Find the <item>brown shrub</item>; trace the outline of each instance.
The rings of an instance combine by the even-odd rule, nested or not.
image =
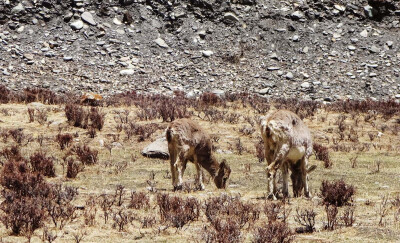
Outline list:
[[[332,167],[333,164],[331,160],[330,159],[328,148],[320,144],[316,143],[313,144],[313,149],[317,160],[320,160],[324,162],[324,166],[325,168],[329,168]]]
[[[64,150],[67,146],[68,148],[73,140],[73,138],[71,134],[58,134],[55,139],[59,145],[61,150]]]
[[[30,157],[30,161],[29,161],[32,167],[33,172],[37,172],[40,173],[45,176],[50,177],[55,177],[55,169],[54,165],[53,158],[49,157],[47,157],[45,153],[40,151],[39,151]]]
[[[148,195],[146,193],[142,192],[138,192],[132,191],[131,194],[130,202],[128,207],[131,208],[138,209],[142,209],[149,208],[150,206],[150,199]]]
[[[257,227],[254,232],[253,235],[254,237],[253,242],[258,243],[269,242],[278,243],[288,243],[293,241],[295,237],[293,233],[288,226],[287,223],[277,221],[275,222],[266,224],[265,222],[261,227]]]
[[[89,118],[91,122],[91,127],[100,131],[103,127],[105,122],[105,116],[106,114],[104,112],[100,111],[100,109],[96,107],[92,107],[90,110]]]
[[[10,99],[9,96],[10,92],[4,85],[0,85],[0,104],[4,104],[8,103]]]
[[[296,208],[296,210],[295,221],[305,227],[303,228],[297,228],[296,231],[298,233],[311,233],[315,231],[315,218],[317,214],[313,209],[309,209],[305,208],[305,209]]]
[[[169,224],[177,228],[182,228],[186,224],[190,222],[198,219],[200,211],[200,204],[197,199],[193,198],[186,198],[186,199],[175,196],[170,196],[167,194],[163,194],[159,193],[157,196],[157,204],[160,211],[161,221],[165,223]]]
[[[67,170],[66,177],[69,178],[76,178],[79,172],[82,172],[84,168],[83,164],[76,162],[71,158],[67,158],[66,161],[67,166]]]
[[[323,204],[326,205],[334,205],[338,207],[340,207],[349,203],[353,198],[354,193],[355,195],[355,188],[351,185],[346,184],[342,178],[341,180],[333,181],[332,183],[328,181],[324,180],[321,185],[320,190],[320,196],[323,200]]]
[[[86,145],[81,146],[77,145],[72,148],[72,150],[77,156],[84,165],[92,165],[97,164],[98,160],[98,151],[96,150],[92,150]]]

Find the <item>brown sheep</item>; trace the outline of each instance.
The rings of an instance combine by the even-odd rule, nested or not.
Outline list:
[[[226,188],[226,183],[230,175],[231,170],[224,159],[220,165],[212,153],[212,144],[209,135],[195,122],[189,119],[180,119],[171,122],[166,131],[166,136],[168,143],[168,148],[170,156],[170,162],[172,178],[172,182],[175,190],[182,190],[182,179],[188,160],[195,164],[197,171],[197,176],[196,181],[199,189],[204,191],[203,176],[200,166],[207,170],[213,179],[217,188]]]
[[[313,149],[311,134],[308,128],[298,116],[292,112],[287,110],[278,110],[261,119],[261,132],[265,147],[265,156],[268,163],[267,170],[269,195],[275,200],[277,191],[275,178],[277,169],[281,168],[283,180],[283,194],[286,198],[289,195],[288,190],[288,170],[290,169],[292,173],[291,177],[293,186],[293,192],[295,197],[299,196],[303,187],[306,198],[311,196],[308,185],[307,174],[314,170],[316,166],[307,169],[308,159],[312,152],[312,147]]]

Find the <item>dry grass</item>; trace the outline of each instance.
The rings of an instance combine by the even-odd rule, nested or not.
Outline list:
[[[150,187],[155,191],[183,197],[195,197],[201,202],[225,192],[233,196],[240,195],[243,200],[263,207],[267,190],[265,168],[265,162],[259,163],[254,145],[259,141],[258,126],[254,133],[243,135],[239,128],[250,125],[244,117],[248,116],[255,119],[259,115],[246,107],[215,108],[221,111],[243,114],[236,123],[218,121],[214,123],[199,119],[205,114],[191,116],[212,134],[218,159],[226,159],[231,167],[232,171],[227,190],[219,190],[205,180],[206,191],[182,192],[173,193],[172,188],[168,161],[142,157],[140,151],[155,138],[162,136],[166,123],[161,120],[139,121],[135,118],[137,109],[133,107],[113,107],[101,108],[106,115],[104,126],[93,139],[88,136],[87,130],[69,125],[66,119],[63,106],[45,106],[47,110],[47,122],[41,125],[37,121],[29,122],[26,105],[18,104],[2,104],[0,108],[8,110],[8,115],[0,114],[0,134],[8,129],[23,128],[24,134],[33,138],[44,137],[42,146],[34,139],[21,148],[21,154],[27,159],[40,148],[55,159],[56,177],[45,179],[51,183],[61,183],[65,186],[77,187],[79,193],[71,203],[79,207],[86,206],[86,201],[93,196],[98,202],[101,194],[114,195],[118,185],[125,187],[121,207],[113,205],[107,223],[103,220],[103,212],[98,203],[93,226],[85,225],[85,210],[77,210],[78,217],[61,229],[54,227],[50,221],[46,223],[48,231],[58,235],[55,242],[74,242],[74,236],[83,237],[83,242],[152,242],[156,241],[173,242],[201,241],[201,233],[205,225],[210,226],[202,210],[198,220],[189,223],[178,230],[162,223],[158,212],[156,192],[149,192]],[[317,242],[395,242],[400,234],[400,223],[395,220],[394,214],[398,209],[391,207],[385,219],[385,227],[378,226],[379,220],[378,212],[383,194],[394,199],[395,194],[400,192],[399,137],[383,126],[393,127],[396,123],[396,116],[388,121],[378,116],[370,120],[365,118],[366,114],[348,115],[339,129],[336,123],[340,114],[336,112],[319,111],[314,115],[305,119],[305,123],[309,126],[313,133],[315,141],[329,148],[329,155],[333,165],[329,168],[324,168],[323,162],[311,157],[310,164],[319,166],[310,176],[311,191],[314,197],[309,200],[302,198],[291,198],[286,205],[292,212],[287,221],[292,230],[301,226],[294,219],[295,208],[312,207],[317,214],[315,227],[317,231],[311,234],[297,234],[294,241]],[[356,192],[354,200],[356,221],[353,227],[340,227],[332,231],[325,231],[326,217],[324,208],[318,195],[322,180],[339,180],[340,178],[355,186]],[[97,164],[87,166],[73,179],[66,179],[66,166],[63,167],[63,159],[69,152],[70,147],[62,150],[54,138],[60,133],[73,135],[72,146],[86,144],[91,148],[99,151]],[[124,130],[118,132],[115,114],[130,111],[129,119],[140,125],[155,123],[162,124],[150,137],[140,142],[136,139],[127,139]],[[140,209],[128,208],[131,190],[146,193],[149,197],[151,206]],[[27,240],[20,236],[14,236],[0,223],[0,237],[6,242],[18,242]],[[121,231],[113,226],[116,213],[126,216],[127,223]],[[252,242],[254,228],[245,226],[242,230],[241,241]],[[185,181],[193,182],[196,173],[193,165],[189,164],[184,177]],[[31,242],[41,242],[43,228],[34,232]],[[7,138],[7,144],[0,136],[0,152],[7,146],[15,143],[12,138]],[[266,215],[262,213],[255,226],[267,221]],[[243,148],[240,155],[235,146],[239,137]],[[384,134],[371,141],[369,133],[378,134],[380,131]],[[351,158],[357,156],[357,166],[352,169]],[[339,217],[343,214],[344,208],[339,208]],[[0,162],[4,162],[4,158],[0,155]],[[126,163],[123,169],[117,169]]]

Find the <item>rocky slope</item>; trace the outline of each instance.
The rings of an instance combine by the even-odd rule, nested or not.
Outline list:
[[[298,0],[279,1],[233,0],[122,0],[116,1],[96,0],[92,1],[84,0],[61,1],[57,0],[28,0],[20,1],[4,0],[0,5],[0,82],[15,91],[25,87],[45,87],[58,92],[75,91],[92,91],[107,95],[132,89],[150,92],[171,92],[175,90],[183,90],[192,96],[204,91],[212,91],[216,93],[244,91],[270,97],[292,97],[331,100],[342,98],[400,98],[400,69],[399,30],[400,3],[389,0],[312,1]]]

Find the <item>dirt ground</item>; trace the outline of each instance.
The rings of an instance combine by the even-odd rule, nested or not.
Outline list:
[[[157,193],[167,193],[184,197],[195,197],[202,203],[210,197],[224,194],[239,196],[243,201],[252,202],[261,207],[269,202],[265,197],[267,190],[265,168],[267,162],[259,162],[255,151],[255,145],[260,138],[258,125],[251,125],[244,117],[250,117],[254,122],[258,115],[246,108],[219,108],[227,113],[237,113],[242,115],[236,124],[221,121],[211,122],[201,119],[202,115],[195,113],[192,118],[200,123],[213,137],[217,159],[227,159],[232,171],[226,190],[218,190],[206,176],[205,191],[179,192],[172,192],[172,187],[168,160],[146,158],[141,155],[141,150],[152,141],[164,135],[164,128],[169,124],[160,120],[138,121],[135,115],[136,107],[104,107],[100,109],[106,113],[104,128],[98,132],[95,138],[89,138],[85,129],[73,127],[67,121],[64,111],[64,106],[32,104],[2,104],[0,108],[0,132],[21,127],[31,141],[21,148],[22,155],[27,158],[36,151],[41,150],[54,157],[57,177],[45,179],[51,183],[60,183],[64,185],[76,187],[79,193],[72,203],[82,209],[89,197],[100,198],[101,194],[114,194],[118,184],[123,186],[122,206],[112,206],[113,213],[121,209],[132,213],[136,218],[121,231],[113,227],[114,221],[112,214],[105,224],[103,212],[99,205],[94,206],[96,210],[94,224],[90,226],[85,224],[85,213],[88,207],[82,210],[76,210],[77,217],[60,229],[48,219],[45,224],[48,230],[57,236],[55,242],[78,242],[77,238],[82,237],[82,242],[186,242],[191,241],[202,242],[203,228],[209,223],[202,210],[199,219],[179,229],[166,225],[160,219],[156,198]],[[339,114],[320,109],[313,116],[303,119],[311,130],[316,143],[329,147],[330,160],[334,163],[331,168],[324,168],[324,163],[311,156],[309,165],[318,165],[317,169],[310,175],[312,198],[290,198],[286,206],[292,210],[287,222],[292,230],[301,226],[295,220],[296,208],[311,208],[317,213],[315,227],[317,232],[295,235],[295,242],[394,242],[400,240],[399,206],[394,203],[400,192],[400,177],[399,156],[398,116],[385,121],[378,113],[368,120],[368,114]],[[353,202],[356,220],[352,227],[339,226],[333,231],[325,230],[326,214],[319,195],[322,180],[330,181],[341,179],[357,188]],[[73,179],[66,178],[62,159],[69,149],[61,150],[54,139],[58,132],[75,134],[73,144],[86,144],[99,151],[99,159],[97,165],[87,166]],[[117,127],[116,111],[130,110],[129,118],[139,124],[156,123],[161,124],[157,131],[144,141],[138,142],[136,135],[127,141],[125,131],[118,132]],[[144,192],[150,197],[150,208],[137,210],[128,208],[131,191]],[[29,122],[27,110],[28,106],[47,111],[47,121],[41,125],[37,121]],[[0,237],[3,242],[17,242],[26,241],[25,237],[12,235],[11,231],[0,223]],[[253,240],[254,225],[246,225],[241,232],[241,241],[249,242]],[[195,172],[194,165],[189,164],[183,180],[193,184]],[[139,220],[147,216],[155,218],[155,224],[145,229]],[[31,242],[40,242],[44,231],[43,227],[34,232]],[[9,137],[6,141],[0,138],[0,150],[16,142]],[[344,138],[338,133],[338,121],[344,117]],[[239,131],[244,127],[255,127],[254,131],[247,135]],[[261,213],[255,225],[267,221],[265,214]],[[387,210],[383,214],[382,226],[379,226],[382,208]],[[45,136],[41,147],[37,139],[41,135]],[[383,197],[389,197],[387,205],[382,205]],[[237,145],[239,136],[243,148],[239,150]],[[339,209],[339,217],[343,214],[344,207]],[[1,157],[2,164],[6,161]]]

